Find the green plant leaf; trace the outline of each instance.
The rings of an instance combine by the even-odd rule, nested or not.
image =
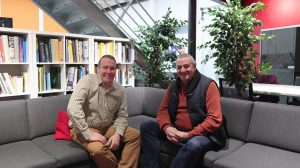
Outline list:
[[[262,11],[265,6],[265,4],[260,1],[245,7],[242,6],[240,0],[226,0],[227,3],[223,7],[211,8],[208,9],[208,14],[213,17],[212,22],[208,25],[204,27],[204,31],[208,32],[212,36],[212,40],[205,43],[197,47],[199,49],[208,48],[215,52],[210,55],[206,55],[202,62],[205,63],[214,57],[215,60],[214,65],[217,69],[216,74],[224,76],[225,79],[229,81],[230,85],[234,85],[238,88],[245,89],[256,75],[263,74],[272,68],[269,63],[264,63],[256,64],[255,60],[258,53],[252,44],[258,43],[263,40],[266,40],[274,38],[274,36],[268,36],[264,34],[257,35],[253,35],[255,25],[256,26],[261,26],[263,21],[256,19],[257,12]],[[257,69],[261,69],[258,72]]]

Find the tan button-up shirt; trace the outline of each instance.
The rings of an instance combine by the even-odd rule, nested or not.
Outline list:
[[[128,120],[127,122],[128,117],[124,87],[114,81],[110,88],[106,89],[97,74],[88,74],[83,77],[77,84],[71,96],[68,106],[68,112],[70,119],[69,125],[76,128],[85,138],[85,139],[89,139],[91,135],[91,131],[87,128],[95,128],[100,130],[104,130],[112,124],[113,124],[116,129],[116,133],[123,136],[125,129],[127,126]]]

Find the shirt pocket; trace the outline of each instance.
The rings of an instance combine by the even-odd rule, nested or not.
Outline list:
[[[114,113],[117,112],[118,108],[119,110],[120,103],[116,101],[109,101],[107,102],[108,110]]]

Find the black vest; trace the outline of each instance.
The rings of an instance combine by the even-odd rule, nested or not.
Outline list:
[[[188,111],[193,128],[194,127],[203,122],[207,116],[206,99],[206,93],[210,82],[214,82],[213,80],[201,74],[196,70],[195,74],[192,80],[191,80],[187,89],[186,95],[187,99],[187,105]],[[178,104],[178,99],[180,84],[180,79],[178,79],[170,85],[170,96],[168,108],[169,113],[171,122],[174,127],[175,127],[175,121],[177,112]],[[225,146],[226,140],[225,132],[223,126],[221,126],[217,131],[207,136],[214,142],[221,146]]]

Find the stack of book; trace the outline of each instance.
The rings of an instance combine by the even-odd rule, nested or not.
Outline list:
[[[0,63],[23,63],[27,62],[26,43],[26,38],[24,37],[13,35],[15,36],[5,35],[0,35]]]
[[[28,87],[25,85],[25,82],[27,79],[28,78],[27,75],[19,76],[12,76],[5,72],[4,73],[0,73],[0,90],[1,90],[0,94],[20,94],[25,92],[27,90],[24,88]]]

